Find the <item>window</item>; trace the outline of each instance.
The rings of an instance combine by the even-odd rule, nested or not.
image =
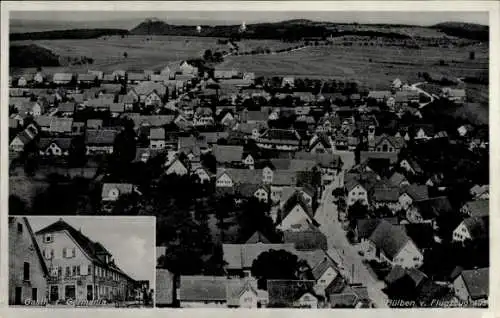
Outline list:
[[[22,233],[23,231],[23,225],[20,223],[18,223],[17,226],[17,231],[18,233]]]
[[[90,263],[88,266],[88,274],[91,275],[92,271],[92,266]]]
[[[23,280],[25,281],[29,281],[30,279],[30,264],[28,262],[24,262],[23,275]]]
[[[68,257],[67,256],[67,248],[63,248],[63,249],[62,253],[64,258]]]
[[[79,265],[77,266],[76,267],[76,274],[79,275],[80,275],[81,269],[80,265]]]
[[[60,266],[59,265],[57,270],[58,270],[57,274],[58,272],[58,277],[61,277],[62,275],[62,267]]]
[[[72,257],[75,257],[76,255],[76,250],[73,246],[72,251]]]
[[[77,272],[76,270],[76,266],[72,266],[72,276],[76,276]]]
[[[54,249],[51,249],[50,252],[50,259],[53,259],[55,254]]]
[[[53,241],[53,237],[52,234],[46,234],[44,237],[44,241],[45,243],[49,243]]]
[[[65,276],[68,277],[71,275],[70,272],[70,268],[68,265],[65,270]]]

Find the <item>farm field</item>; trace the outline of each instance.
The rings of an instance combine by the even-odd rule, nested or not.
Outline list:
[[[351,47],[336,46],[320,47],[310,47],[292,52],[271,55],[243,56],[233,56],[227,57],[220,67],[235,68],[255,72],[257,76],[307,76],[313,78],[330,78],[358,80],[369,87],[374,89],[386,87],[389,81],[398,78],[412,82],[416,82],[422,80],[417,77],[418,72],[429,72],[433,77],[444,76],[453,77],[474,76],[488,71],[488,53],[487,48],[474,48],[477,57],[472,61],[468,60],[468,50],[461,49],[425,48],[419,50],[411,49],[387,47],[361,47],[355,45]],[[442,58],[448,65],[443,67],[438,64]]]
[[[142,70],[146,69],[157,70],[163,68],[167,63],[200,57],[206,49],[217,49],[228,50],[227,45],[218,45],[215,38],[201,37],[152,36],[148,41],[146,36],[128,36],[124,38],[117,36],[110,36],[97,39],[71,40],[52,40],[20,41],[12,42],[12,44],[35,44],[48,49],[63,57],[78,57],[85,56],[94,59],[94,63],[88,67],[101,70],[107,72],[119,69],[130,70]],[[79,72],[87,70],[87,66],[74,65],[70,66],[52,67],[43,68],[48,72],[67,71]],[[122,55],[127,52],[127,59]]]

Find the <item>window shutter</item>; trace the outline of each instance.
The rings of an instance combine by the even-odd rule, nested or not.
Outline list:
[[[65,248],[63,248],[63,257],[67,257],[67,249]]]
[[[88,275],[88,267],[84,265],[82,265],[81,267],[80,265],[81,271],[81,275]]]

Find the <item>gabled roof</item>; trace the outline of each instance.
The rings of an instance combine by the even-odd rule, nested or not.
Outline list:
[[[329,268],[334,268],[332,269],[337,270],[337,265],[331,258],[327,257],[324,258],[324,259],[317,264],[312,269],[312,275],[316,281],[320,279]]]
[[[257,289],[257,280],[254,279],[250,279],[228,279],[226,283],[226,300],[228,306],[238,306],[239,308],[240,302],[240,298],[245,291],[249,290],[253,291],[256,295],[258,294]]]
[[[50,123],[50,131],[55,132],[59,132],[63,133],[64,132],[71,132],[72,128],[73,120],[73,118],[61,118],[53,117]]]
[[[370,241],[374,243],[377,248],[381,249],[384,253],[389,259],[393,259],[397,255],[410,239],[402,228],[398,226],[395,226],[383,220],[372,233],[369,238]]]
[[[404,268],[399,265],[395,265],[390,272],[383,280],[389,285],[390,285],[401,279],[405,277],[409,278],[413,282],[415,289],[422,284],[427,278],[425,274],[417,269],[413,268]]]
[[[272,184],[278,186],[278,185],[282,186],[284,185],[291,186],[292,184],[294,187],[297,183],[297,172],[292,170],[275,170],[274,173]]]
[[[470,201],[466,203],[465,203],[464,207],[468,209],[470,212],[471,216],[476,217],[488,216],[489,214],[489,200],[473,200],[475,201]]]
[[[274,170],[288,170],[296,172],[303,171],[309,171],[313,169],[318,164],[314,160],[296,159],[269,159],[269,166]]]
[[[374,145],[376,147],[380,144],[385,140],[386,140],[394,146],[394,148],[398,149],[402,148],[405,144],[405,140],[403,138],[399,138],[394,136],[391,136],[387,134],[381,134],[383,135],[375,136],[375,140]]]
[[[453,209],[449,200],[446,196],[442,196],[438,197],[435,197],[417,201],[413,201],[413,205],[417,207],[421,215],[425,219],[431,219],[448,214],[453,212]]]
[[[259,231],[257,231],[252,234],[252,235],[245,243],[245,244],[249,244],[260,243],[268,244],[271,242]]]
[[[296,205],[300,205],[301,207],[309,218],[311,222],[314,222],[314,212],[310,206],[305,202],[303,196],[298,192],[296,192],[284,203],[283,208],[280,212],[279,219],[280,221],[284,220],[293,209]]]
[[[225,145],[214,145],[212,149],[213,154],[217,160],[217,162],[222,163],[239,162],[242,160],[243,154],[243,146]]]
[[[466,270],[462,271],[461,276],[465,284],[470,296],[473,300],[476,299],[487,298],[489,295],[489,267],[485,268],[470,270]]]
[[[67,231],[68,233],[93,261],[106,268],[109,268],[119,272],[124,275],[130,279],[122,270],[112,263],[106,263],[98,256],[103,254],[107,254],[111,256],[111,254],[105,249],[101,243],[92,241],[91,239],[84,235],[81,231],[77,230],[66,222],[61,219],[56,222],[51,224],[44,228],[36,232],[36,235],[41,235],[46,233],[50,233],[62,231]]]
[[[40,138],[38,145],[39,149],[41,150],[45,150],[50,144],[55,143],[60,148],[64,151],[69,149],[71,144],[71,138],[67,137],[65,138]]]
[[[406,193],[407,194],[415,201],[425,200],[429,198],[428,189],[427,185],[410,184],[409,185],[405,185],[401,187],[400,194]]]
[[[376,172],[371,171],[367,171],[362,173],[353,173],[349,172],[345,174],[344,181],[345,187],[347,190],[349,192],[358,185],[362,186],[367,192],[371,191],[374,187],[378,181]]]
[[[489,216],[484,216],[480,217],[473,217],[465,218],[463,221],[464,226],[467,228],[470,235],[473,240],[480,239],[488,238],[489,236]]]
[[[390,178],[389,177],[389,182],[390,182],[395,186],[400,186],[402,182],[407,181],[406,177],[402,174],[398,173],[400,172],[394,172]]]
[[[183,276],[180,277],[179,299],[182,301],[226,301],[226,288],[227,278],[223,276]]]
[[[115,113],[123,113],[125,109],[125,106],[123,102],[114,103],[114,102],[110,104],[110,112]]]
[[[262,134],[260,138],[275,141],[280,141],[288,143],[300,144],[299,143],[301,139],[299,134],[295,130],[277,129],[268,129],[267,131]]]
[[[391,218],[376,218],[358,219],[357,222],[357,227],[358,237],[361,238],[368,238],[382,221],[388,222],[390,224],[394,225],[398,225],[399,223],[397,217],[393,217]]]
[[[399,198],[399,188],[395,187],[380,187],[376,185],[373,189],[372,192],[371,197],[373,201],[378,202],[398,202]]]
[[[72,79],[73,75],[70,73],[55,73],[53,77],[53,81],[65,81],[70,82]]]
[[[150,136],[150,140],[165,140],[165,129],[160,127],[161,128],[151,128],[149,138]]]
[[[313,280],[267,280],[267,288],[269,296],[269,305],[273,306],[295,307],[296,303],[304,294],[309,293],[316,297],[314,290],[314,286],[316,282]]]
[[[161,96],[165,95],[167,88],[163,83],[152,82],[150,81],[146,81],[138,84],[133,88],[135,92],[139,95],[148,95],[154,91],[155,91]]]
[[[64,103],[60,103],[58,106],[58,110],[61,112],[74,112],[75,110],[76,104],[73,102],[66,102]]]
[[[217,169],[216,179],[220,178],[222,175],[226,174],[232,179],[233,183],[240,184],[262,184],[262,170],[257,169],[253,170],[247,169],[239,169],[227,168],[225,169]]]
[[[262,189],[268,193],[269,195],[270,191],[268,185],[264,185],[255,183],[240,183],[235,186],[235,193],[236,193],[241,196],[244,197],[248,198],[253,196],[258,189]]]

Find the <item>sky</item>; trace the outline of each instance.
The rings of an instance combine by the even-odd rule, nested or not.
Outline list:
[[[475,12],[467,11],[457,12],[439,11],[429,12],[409,11],[403,12],[385,11],[242,11],[111,11],[58,11],[10,11],[11,19],[58,21],[73,21],[77,22],[94,21],[121,21],[125,22],[132,20],[140,21],[146,18],[157,18],[175,24],[181,22],[187,23],[189,22],[196,23],[203,20],[203,24],[231,24],[243,21],[247,23],[280,21],[290,19],[296,19],[300,18],[313,20],[346,23],[354,22],[361,23],[382,23],[424,25],[431,25],[441,22],[452,21],[488,24],[488,12]]]
[[[132,278],[138,280],[149,280],[151,286],[154,281],[156,263],[155,254],[155,217],[129,217],[111,216],[107,217],[97,216],[88,217],[72,216],[64,216],[63,220],[81,232],[94,242],[99,242],[112,254],[116,264]],[[60,217],[29,217],[28,219],[33,230],[35,232],[53,223],[58,221]]]

